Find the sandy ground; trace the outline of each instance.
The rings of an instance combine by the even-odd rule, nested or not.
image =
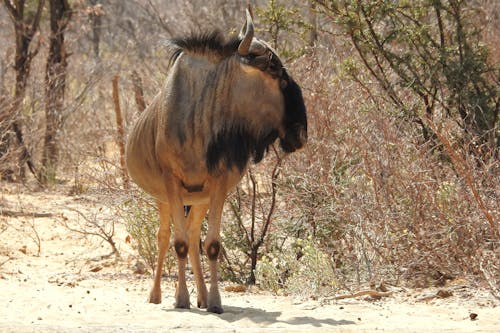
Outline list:
[[[134,250],[125,242],[126,234],[123,226],[117,225],[115,240],[122,254],[122,260],[101,257],[109,252],[109,246],[93,238],[70,232],[61,222],[65,220],[76,226],[83,221],[74,210],[78,209],[89,216],[109,215],[97,199],[42,192],[31,192],[0,183],[0,211],[50,213],[49,217],[17,216],[0,215],[0,332],[202,332],[439,332],[500,332],[500,303],[485,290],[475,289],[459,282],[445,287],[453,296],[422,301],[424,297],[437,294],[438,289],[416,290],[395,289],[392,295],[377,301],[369,301],[362,297],[339,300],[326,299],[307,300],[291,297],[277,296],[255,289],[241,293],[222,291],[222,297],[225,313],[221,315],[212,314],[194,307],[190,310],[178,310],[173,307],[174,280],[166,277],[163,282],[163,303],[159,305],[147,304],[146,299],[153,280],[146,274],[135,274],[133,270],[137,259]],[[192,302],[196,302],[196,294],[191,280]],[[40,252],[38,256],[37,233],[40,239]],[[470,317],[472,312],[478,316],[474,321]]]

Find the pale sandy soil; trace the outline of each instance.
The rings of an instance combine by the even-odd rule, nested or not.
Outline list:
[[[117,262],[112,258],[100,258],[109,252],[109,246],[93,238],[85,238],[68,230],[62,224],[63,214],[70,224],[80,222],[73,208],[95,217],[110,215],[98,199],[52,193],[32,192],[0,183],[0,211],[52,213],[51,217],[0,216],[0,332],[218,332],[489,332],[500,332],[500,303],[485,290],[475,289],[460,282],[444,287],[454,295],[443,299],[436,298],[426,302],[420,300],[427,295],[434,295],[438,289],[414,290],[394,289],[393,295],[378,301],[367,301],[363,297],[335,301],[331,299],[305,300],[296,297],[275,296],[257,289],[241,293],[223,291],[222,296],[225,313],[220,316],[193,307],[190,311],[173,309],[174,280],[165,277],[163,284],[163,303],[159,305],[147,304],[146,298],[152,282],[150,276],[134,274],[133,268],[137,258],[133,249],[125,242],[126,232],[122,225],[117,225],[116,241],[124,259]],[[41,253],[37,256],[38,249],[33,230],[40,236]],[[192,302],[197,300],[191,280]],[[478,314],[476,320],[470,320],[470,313]]]

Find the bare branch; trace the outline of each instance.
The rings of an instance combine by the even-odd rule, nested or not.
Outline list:
[[[18,11],[16,7],[14,7],[10,0],[4,0],[5,7],[6,7],[8,11],[10,16],[11,16],[11,19],[16,20],[18,19]]]
[[[45,0],[39,0],[37,10],[30,30],[28,34],[28,35],[30,38],[34,36],[34,35],[38,29],[40,21],[42,14],[43,9],[45,2]]]

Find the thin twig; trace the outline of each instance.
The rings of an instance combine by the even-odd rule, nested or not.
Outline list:
[[[1,267],[5,264],[11,260],[13,259],[9,257],[10,258],[6,258],[8,259],[0,263],[0,267]]]

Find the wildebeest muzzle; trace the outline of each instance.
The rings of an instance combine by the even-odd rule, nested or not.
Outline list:
[[[293,152],[303,147],[307,141],[307,124],[306,109],[303,98],[301,89],[298,85],[287,73],[284,68],[281,80],[287,83],[282,85],[282,92],[285,104],[284,125],[285,135],[280,140],[281,147],[286,152]]]

